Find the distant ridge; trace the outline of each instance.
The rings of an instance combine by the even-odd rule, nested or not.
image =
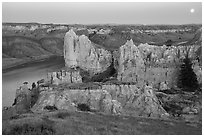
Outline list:
[[[30,22],[20,22],[22,23],[16,22],[4,22],[1,24],[6,25],[7,23],[7,25],[11,24],[12,25],[18,25],[16,24],[22,25],[26,24],[41,25],[78,25],[89,26],[93,25],[102,26],[110,25],[108,26],[124,26],[122,25],[127,26],[166,26],[164,25],[169,26],[175,26],[190,25],[203,25],[199,23],[185,24],[138,24],[140,23],[132,24],[127,24],[111,23],[106,23],[102,24],[98,23],[92,24],[88,23],[90,24],[73,23],[46,23]]]

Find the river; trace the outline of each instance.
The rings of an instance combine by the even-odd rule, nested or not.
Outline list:
[[[2,75],[2,106],[11,106],[14,100],[16,89],[23,84],[23,82],[27,81],[29,83],[28,85],[30,88],[33,82],[37,82],[39,80],[47,77],[47,72],[50,71],[56,70],[61,68],[64,67],[64,61],[63,57],[53,57],[43,61],[37,62],[29,63],[11,68],[6,70],[3,70]]]

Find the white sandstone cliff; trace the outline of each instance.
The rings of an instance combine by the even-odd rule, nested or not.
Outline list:
[[[94,74],[99,73],[104,71],[109,67],[111,63],[112,57],[110,52],[104,49],[100,48],[96,48],[93,43],[89,40],[87,36],[83,35],[79,36],[77,36],[73,30],[70,30],[70,31],[66,33],[64,40],[64,52],[65,66],[69,68],[74,68],[79,67],[84,70],[89,71]]]

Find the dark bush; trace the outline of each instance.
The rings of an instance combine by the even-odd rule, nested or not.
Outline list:
[[[102,88],[100,87],[102,86],[98,83],[88,82],[86,83],[77,83],[70,85],[65,88],[70,89],[79,89],[84,90],[89,89],[90,90]]]
[[[31,105],[30,103],[31,106],[29,107],[33,107],[37,101],[39,96],[39,88],[35,88],[37,87],[31,89]]]
[[[167,102],[163,104],[163,108],[170,114],[174,116],[180,116],[182,112],[182,107],[174,103],[168,102]]]
[[[178,86],[183,89],[186,90],[190,91],[194,91],[194,90],[198,89],[199,85],[197,79],[197,77],[192,68],[192,64],[189,58],[186,56],[180,68],[180,72],[178,82]]]
[[[178,93],[178,91],[174,89],[168,89],[166,90],[160,90],[157,92],[162,92],[166,94],[174,94]]]
[[[78,105],[77,103],[77,108],[82,111],[91,111],[89,106],[86,104],[81,103],[83,104],[81,104],[80,102]]]
[[[70,116],[70,113],[66,112],[60,112],[56,114],[56,117],[62,119],[63,119]]]
[[[45,106],[44,109],[51,111],[59,110],[56,108],[58,107],[53,106]]]
[[[52,124],[44,122],[36,124],[35,125],[27,123],[21,124],[13,125],[9,127],[5,130],[2,131],[3,135],[50,135],[55,134],[55,131],[52,125]]]
[[[21,116],[17,115],[15,115],[9,118],[12,120],[13,119],[17,119]]]
[[[169,39],[170,40],[168,40],[165,42],[166,46],[171,46],[173,43],[173,41]]]

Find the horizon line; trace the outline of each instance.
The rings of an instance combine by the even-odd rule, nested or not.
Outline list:
[[[48,23],[32,22],[2,22],[2,24],[37,24],[48,25],[52,25],[50,24],[55,25],[142,25],[146,26],[151,25],[202,25],[202,23],[187,23],[185,24],[186,23],[182,24],[149,24],[143,23],[145,24],[139,23],[134,23],[136,24],[130,23],[83,23],[85,24],[79,23]]]

